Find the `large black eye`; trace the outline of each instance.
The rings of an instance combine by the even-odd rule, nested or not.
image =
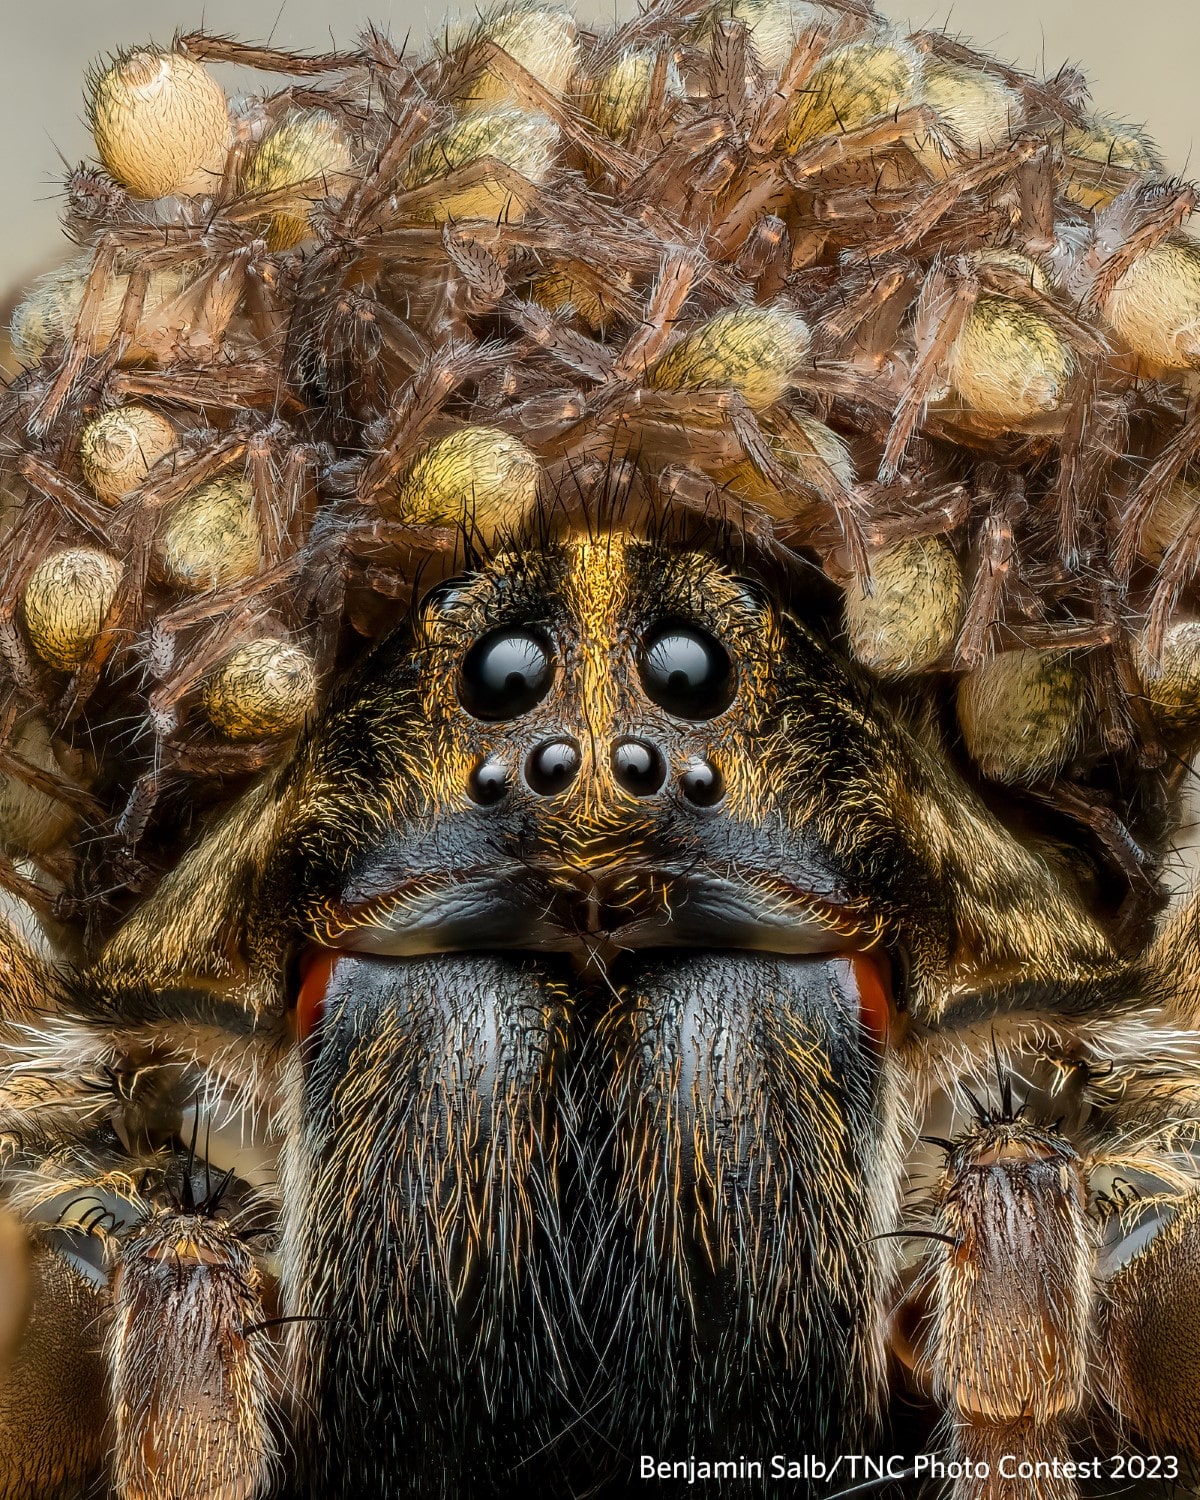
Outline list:
[[[696,720],[711,719],[723,712],[732,701],[736,688],[736,679],[730,658],[723,646],[708,632],[682,621],[665,621],[654,628],[643,641],[640,668],[642,682],[647,694],[657,705],[675,716]]]
[[[542,635],[520,628],[500,628],[485,635],[469,649],[461,666],[460,699],[469,713],[478,718],[488,720],[505,720],[525,714],[546,695],[553,679],[554,669],[548,644]]]

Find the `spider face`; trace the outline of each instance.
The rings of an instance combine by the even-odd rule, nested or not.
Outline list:
[[[412,1494],[622,1493],[641,1453],[784,1453],[800,1433],[810,1445],[863,1443],[886,1400],[885,1348],[892,1337],[927,1392],[988,1390],[973,1424],[1022,1422],[1045,1378],[1047,1328],[1062,1351],[1052,1417],[1081,1400],[1092,1278],[1088,1138],[1117,1092],[1084,1099],[1094,1059],[1148,1044],[1120,1019],[1137,977],[1066,872],[987,809],[952,741],[849,663],[834,624],[790,607],[763,580],[740,577],[722,556],[613,531],[498,554],[477,572],[444,584],[348,675],[283,767],[212,828],[113,941],[76,995],[94,1030],[51,1044],[50,1077],[120,1018],[120,1054],[269,1119],[281,1144],[275,1223],[284,1325],[277,1376],[253,1340],[216,1328],[213,1360],[255,1401],[230,1407],[254,1464],[268,1397],[281,1405],[304,1494],[393,1495],[400,1452]],[[211,1319],[247,1325],[261,1296],[233,1227],[204,1229],[167,1203],[184,1266],[169,1290],[186,1301],[218,1262],[243,1301],[211,1299]],[[157,1296],[136,1234],[121,1251],[119,1340],[112,1357],[131,1394],[117,1415],[132,1430],[154,1345],[131,1311]],[[119,1098],[98,1125],[93,1087],[83,1130],[99,1162],[117,1138],[149,1151],[179,1126],[133,1119]],[[1030,1267],[994,1240],[993,1203],[1013,1192],[1037,1203]],[[997,1391],[988,1340],[1007,1297],[1020,1359]],[[1009,1069],[1051,1094],[1047,1121],[1019,1117]],[[896,1264],[904,1195],[919,1206],[920,1257]],[[1001,1102],[966,1120],[947,1094],[961,1077],[982,1102],[996,1080]],[[957,1272],[960,1245],[982,1266],[983,1292]],[[1051,1150],[1045,1131],[1062,1117],[1077,1133]],[[947,1135],[945,1168],[920,1136]],[[121,1157],[104,1180],[129,1180]]]
[[[382,1454],[399,1442],[428,1475],[452,1452],[500,1493],[510,1470],[568,1488],[624,1469],[629,1430],[684,1450],[715,1435],[732,1451],[806,1431],[863,1432],[879,1390],[888,1248],[880,1239],[896,1208],[898,1133],[894,1054],[916,1009],[930,1015],[956,983],[977,1010],[994,1010],[1006,946],[1022,955],[1018,992],[1061,961],[1116,970],[1114,957],[1069,890],[985,812],[943,754],[916,738],[823,632],[715,557],[613,534],[499,556],[478,573],[443,586],[346,681],[267,798],[247,807],[235,849],[254,849],[234,946],[250,956],[246,973],[300,1044],[289,1098],[283,1226],[302,1450],[321,1493],[383,1492]],[[370,1431],[362,1452],[325,1459],[321,1432]],[[177,885],[174,909],[200,910],[210,869],[192,895]]]
[[[767,590],[701,552],[673,551],[618,533],[497,558],[485,571],[434,590],[413,625],[383,643],[341,693],[279,786],[280,818],[262,876],[263,899],[253,925],[275,945],[394,958],[496,951],[561,955],[593,981],[644,949],[693,949],[902,959],[910,992],[927,1004],[944,990],[950,970],[979,985],[1057,911],[1062,939],[1082,956],[1105,949],[1068,886],[984,811],[945,757],[908,731],[822,629],[785,611]]]
[[[675,554],[617,535],[599,543],[570,543],[521,559],[502,557],[485,573],[435,591],[411,635],[398,636],[377,651],[354,694],[327,719],[312,770],[322,789],[318,816],[354,819],[336,848],[306,832],[303,815],[274,858],[277,888],[300,891],[308,942],[336,952],[395,957],[470,952],[559,953],[592,982],[645,949],[707,949],[794,955],[867,954],[882,962],[884,919],[845,849],[817,828],[794,791],[797,758],[816,768],[835,725],[820,719],[852,691],[851,680],[813,635],[783,615],[760,589],[700,554]],[[344,797],[327,765],[354,769],[352,794]],[[413,799],[413,816],[388,815],[401,798]],[[367,771],[360,766],[366,746],[384,748]],[[809,700],[803,719],[795,717],[797,694]],[[903,832],[890,831],[900,860]]]
[[[292,1164],[308,1205],[289,1249],[304,1287],[306,1403],[321,1426],[403,1434],[426,1455],[467,1446],[491,1478],[524,1461],[525,1482],[575,1486],[609,1468],[628,1419],[678,1443],[721,1432],[734,1444],[784,1429],[796,1401],[823,1423],[834,1406],[856,1431],[868,1414],[862,1393],[879,1377],[871,1320],[880,1283],[875,1249],[852,1226],[873,1223],[882,1200],[869,1190],[888,1123],[880,1055],[893,1014],[882,921],[854,868],[799,806],[791,760],[798,748],[815,768],[830,731],[813,707],[846,695],[850,682],[830,654],[761,591],[702,553],[675,553],[620,535],[507,557],[431,596],[412,630],[383,644],[331,711],[296,768],[299,814],[273,852],[266,888],[297,893],[301,954],[293,1011],[304,1063]],[[381,1484],[376,1457],[355,1472],[319,1469],[321,1486]],[[687,1369],[688,1388],[664,1389],[661,1370]],[[580,1431],[570,1413],[592,1407],[606,1414]]]

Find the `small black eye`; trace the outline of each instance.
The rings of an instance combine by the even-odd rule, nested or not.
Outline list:
[[[547,642],[541,635],[519,628],[502,628],[486,634],[468,650],[461,667],[460,698],[467,711],[477,718],[488,720],[504,720],[518,717],[530,711],[547,693],[553,679],[554,668]]]
[[[736,679],[731,661],[723,646],[709,633],[693,625],[679,621],[666,621],[655,627],[643,642],[640,670],[643,687],[653,702],[673,715],[694,720],[711,719],[723,712],[732,702],[736,689]]]
[[[473,768],[468,780],[468,792],[473,801],[482,806],[490,806],[500,801],[506,794],[509,788],[509,773],[503,762],[492,756],[487,756]]]
[[[680,778],[680,784],[686,798],[695,805],[702,807],[711,807],[720,801],[725,792],[724,779],[719,769],[709,760],[694,756],[688,763]]]

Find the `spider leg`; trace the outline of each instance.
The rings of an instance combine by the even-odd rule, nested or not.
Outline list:
[[[0,1386],[0,1493],[13,1500],[74,1496],[107,1469],[115,1500],[241,1500],[268,1492],[275,1472],[278,1442],[273,1417],[279,1387],[265,1274],[234,1224],[216,1217],[227,1176],[197,1205],[189,1154],[181,1201],[163,1203],[172,1157],[143,1157],[135,1179],[132,1159],[122,1158],[123,1170],[107,1172],[99,1155],[88,1158],[87,1173],[65,1187],[70,1199],[54,1222],[29,1230],[12,1221],[26,1248],[15,1260],[28,1286],[17,1312],[24,1327]],[[58,1244],[80,1246],[102,1244],[103,1266],[95,1252],[59,1253]],[[131,1229],[122,1215],[126,1206],[139,1216]]]
[[[1200,1458],[1200,1306],[1196,1295],[1200,1269],[1200,1190],[1164,1202],[1160,1200],[1148,1208],[1135,1200],[1126,1213],[1129,1243],[1136,1244],[1152,1237],[1100,1285],[1098,1349],[1103,1357],[1102,1380],[1106,1396],[1123,1422],[1147,1439],[1155,1451]]]
[[[50,1247],[32,1240],[16,1220],[8,1220],[24,1242],[21,1258],[27,1283],[22,1315],[23,1329],[0,1383],[0,1492],[9,1500],[40,1500],[78,1494],[83,1485],[102,1471],[107,1447],[107,1397],[102,1346],[106,1296],[103,1288]],[[4,1255],[6,1280],[10,1257]]]
[[[0,1099],[0,1122],[10,1134],[5,1192],[32,1224],[32,1308],[8,1380],[0,1388],[0,1492],[8,1496],[67,1496],[110,1454],[113,1493],[117,1500],[244,1500],[267,1491],[278,1455],[272,1415],[277,1388],[265,1276],[241,1230],[256,1232],[273,1217],[268,1200],[242,1178],[237,1212],[217,1218],[229,1174],[213,1188],[209,1161],[203,1162],[203,1201],[197,1203],[195,1141],[181,1172],[178,1145],[189,1100],[215,1114],[218,1149],[245,1153],[244,1138],[229,1135],[226,1120],[244,1127],[236,1093],[217,1098],[213,1071],[191,1062],[160,1061],[146,1028],[128,1017],[104,1031],[67,1015],[43,1014],[43,1026],[16,1029]],[[60,1240],[80,1250],[79,1258],[55,1253]]]
[[[899,474],[907,447],[935,390],[945,379],[947,366],[978,294],[978,281],[965,262],[936,263],[927,276],[916,304],[914,331],[916,343],[916,356],[909,382],[896,406],[878,476],[881,482],[888,482]]]
[[[1008,1094],[996,1117],[980,1106],[976,1123],[949,1147],[935,1222],[938,1239],[931,1242],[932,1308],[930,1357],[933,1391],[948,1419],[954,1458],[970,1461],[953,1489],[954,1500],[988,1500],[1013,1493],[1013,1469],[1024,1461],[1047,1466],[1036,1471],[1038,1500],[1076,1500],[1076,1482],[1053,1471],[1069,1458],[1068,1429],[1083,1406],[1088,1359],[1093,1253],[1086,1217],[1084,1168],[1080,1157],[1063,1136],[1014,1115]]]
[[[267,1488],[277,1461],[277,1443],[272,1429],[273,1345],[266,1331],[263,1278],[252,1254],[228,1226],[203,1208],[196,1212],[162,1211],[152,1216],[122,1242],[112,1282],[113,1320],[109,1346],[115,1437],[113,1462],[116,1493],[123,1500],[247,1500]]]

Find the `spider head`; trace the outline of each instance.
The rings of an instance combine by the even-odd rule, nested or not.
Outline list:
[[[987,811],[934,738],[907,720],[849,660],[827,617],[786,606],[765,582],[736,573],[718,554],[616,531],[499,553],[475,573],[437,586],[408,625],[383,641],[341,688],[276,789],[277,827],[257,885],[253,922],[261,946],[396,958],[494,951],[565,955],[578,970],[609,973],[644,949],[871,956],[906,977],[904,1003],[940,1013],[950,988],[987,990],[996,975],[1065,946],[1080,963],[1105,959],[1110,951],[1069,884]]]
[[[280,851],[280,888],[305,892],[307,939],[334,950],[396,956],[500,949],[566,953],[581,967],[608,966],[636,949],[695,947],[815,954],[878,947],[883,928],[865,890],[832,838],[816,827],[814,799],[843,714],[850,682],[834,659],[759,587],[701,551],[672,550],[619,533],[597,540],[572,538],[534,552],[500,554],[483,571],[439,587],[425,601],[413,628],[382,644],[330,714],[309,753],[308,783],[321,791]],[[336,841],[318,835],[317,820],[345,831]]]

